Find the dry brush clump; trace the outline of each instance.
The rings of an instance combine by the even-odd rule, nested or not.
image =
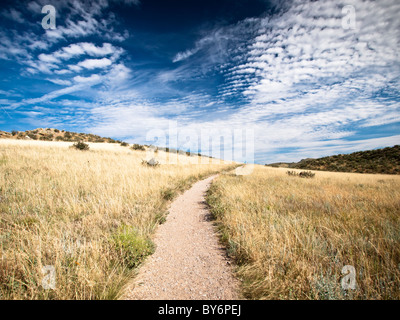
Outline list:
[[[367,175],[361,174],[320,172],[314,179],[294,179],[286,175],[284,169],[256,167],[254,173],[248,176],[223,175],[215,180],[208,194],[208,201],[221,232],[221,238],[228,248],[228,252],[238,263],[238,276],[243,279],[242,289],[245,296],[251,299],[400,299],[400,178],[386,175]],[[341,270],[346,265],[355,266],[357,286],[356,290],[343,290],[341,284],[342,275]]]
[[[286,174],[290,176],[295,176],[303,178],[314,178],[316,174],[310,171],[303,171],[299,172],[292,170],[291,171],[287,171]]]
[[[190,165],[178,163],[174,165],[164,164],[156,170],[140,164],[142,154],[116,144],[91,144],[90,151],[86,152],[69,148],[71,144],[66,142],[53,142],[2,140],[0,146],[0,247],[2,254],[0,261],[0,299],[114,299],[119,297],[124,286],[132,276],[134,270],[153,249],[151,236],[158,224],[165,221],[166,205],[173,198],[166,195],[166,190],[173,190],[174,195],[197,180],[226,168],[228,164]],[[55,290],[45,290],[43,286],[44,266],[53,266],[55,271]]]
[[[74,148],[78,150],[85,151],[90,149],[90,146],[86,143],[82,142],[84,141],[80,141],[75,143],[71,146]]]

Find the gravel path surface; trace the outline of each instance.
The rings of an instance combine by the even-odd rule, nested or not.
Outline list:
[[[134,283],[128,290],[125,298],[134,300],[143,299],[187,300],[196,299],[239,299],[238,292],[238,281],[233,277],[230,262],[225,253],[224,249],[219,243],[214,227],[210,221],[210,214],[205,201],[205,193],[209,187],[211,182],[216,176],[212,176],[193,185],[193,187],[180,196],[172,203],[165,223],[159,226],[154,239],[156,246],[155,253],[149,257],[140,269]]]

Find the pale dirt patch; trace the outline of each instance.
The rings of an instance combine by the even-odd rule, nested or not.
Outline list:
[[[239,299],[238,280],[233,277],[230,261],[226,256],[224,248],[219,243],[215,228],[210,220],[210,213],[205,202],[205,193],[208,189],[211,182],[216,176],[212,176],[193,185],[193,187],[180,196],[172,203],[165,223],[159,226],[154,239],[156,246],[155,254],[149,257],[139,271],[134,283],[128,288],[125,299],[141,300],[160,299],[166,300],[219,299],[225,300],[234,299]]]

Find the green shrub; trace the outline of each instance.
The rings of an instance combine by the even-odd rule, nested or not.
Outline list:
[[[131,148],[133,150],[145,151],[146,150],[144,146],[142,145],[137,144],[133,144]]]
[[[286,173],[290,176],[297,176],[303,178],[313,178],[315,175],[315,173],[313,173],[310,171],[303,171],[299,173],[298,173],[295,171],[287,171]]]
[[[67,130],[64,134],[64,138],[67,140],[71,139],[72,137],[71,133],[68,131]]]
[[[37,140],[37,136],[36,135],[32,133],[28,133],[27,136],[32,139],[35,140]]]
[[[306,178],[314,178],[315,174],[316,173],[312,173],[311,171],[303,171],[299,173],[299,177]]]
[[[78,150],[83,150],[81,151],[89,150],[89,145],[81,141],[74,143],[72,147],[73,147]]]
[[[18,131],[14,130],[11,131],[12,136],[14,136],[18,134]]]
[[[174,189],[168,188],[161,191],[161,192],[163,199],[164,199],[168,201],[173,200],[177,194],[177,193]]]
[[[129,146],[129,144],[125,142],[121,142],[120,145],[124,147]]]
[[[45,136],[41,136],[40,139],[40,140],[45,141],[52,141],[52,137],[51,137],[47,135],[43,135]]]
[[[138,233],[134,227],[125,225],[125,226],[119,228],[117,232],[113,236],[113,240],[116,250],[124,264],[126,264],[128,268],[134,268],[138,266],[146,257],[154,252],[154,245],[150,239]]]
[[[290,176],[297,176],[298,175],[296,171],[287,171],[286,173]]]

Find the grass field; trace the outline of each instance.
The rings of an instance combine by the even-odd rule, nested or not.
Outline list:
[[[199,157],[179,156],[179,164],[162,164],[155,168],[144,166],[140,163],[147,154],[114,144],[91,144],[90,151],[80,151],[68,148],[73,143],[59,142],[0,140],[0,247],[1,251],[0,270],[0,299],[114,299],[118,298],[140,262],[154,250],[151,237],[156,226],[164,221],[168,202],[198,179],[233,166],[225,163],[217,164],[198,164]],[[54,290],[44,289],[53,286],[55,280]]]
[[[307,179],[285,174],[287,170],[256,166],[254,173],[248,176],[236,176],[232,174],[224,174],[217,178],[209,191],[208,200],[220,231],[222,240],[228,246],[228,252],[238,263],[237,274],[243,281],[242,290],[245,297],[252,299],[400,299],[400,176],[316,172],[315,178]],[[356,290],[344,290],[341,285],[342,269],[346,264],[355,267]]]

